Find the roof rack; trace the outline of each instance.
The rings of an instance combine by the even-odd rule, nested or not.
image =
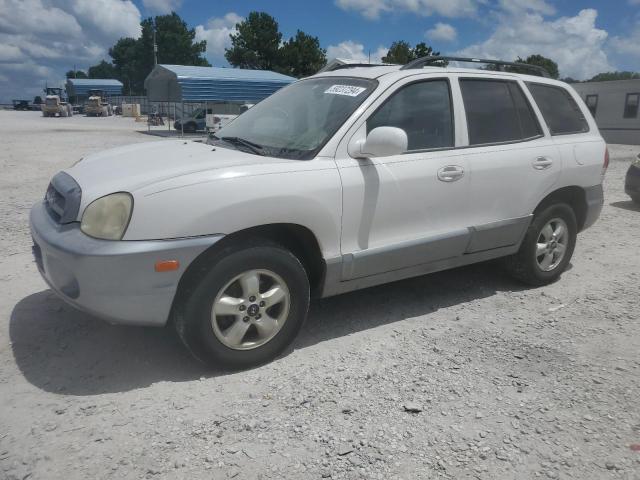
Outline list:
[[[369,67],[384,66],[388,64],[378,63],[348,63],[346,64],[339,64],[335,65],[328,69],[323,71],[333,71],[343,69],[362,67]]]
[[[499,60],[484,59],[464,57],[436,56],[425,56],[412,61],[402,66],[400,70],[415,69],[421,68],[427,65],[445,61],[453,61],[475,63],[482,63],[497,66],[499,71],[509,71],[504,68],[507,67],[515,67],[521,69],[527,69],[535,72],[545,77],[549,78],[550,76],[547,70],[540,66],[523,63],[510,62]]]

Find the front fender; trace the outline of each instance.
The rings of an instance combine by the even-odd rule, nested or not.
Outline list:
[[[124,240],[139,240],[178,238],[217,234],[229,234],[252,227],[276,223],[298,224],[307,228],[315,235],[325,259],[340,255],[340,238],[342,207],[341,185],[339,175],[335,167],[327,169],[284,172],[217,179],[154,192],[134,192],[134,208],[132,218]]]

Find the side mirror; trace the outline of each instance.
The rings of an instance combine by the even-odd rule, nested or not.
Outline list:
[[[382,157],[401,154],[407,151],[408,144],[408,140],[406,132],[400,128],[383,126],[375,128],[367,135],[366,140],[359,140],[355,146],[356,151],[354,156],[357,158]]]

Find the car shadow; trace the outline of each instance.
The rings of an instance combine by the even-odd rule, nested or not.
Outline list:
[[[611,206],[622,209],[631,211],[640,212],[640,204],[634,202],[630,200],[626,200],[628,201],[619,201],[610,203]]]
[[[10,339],[16,363],[27,380],[41,390],[67,395],[84,396],[127,391],[147,386],[160,381],[180,382],[225,375],[226,371],[208,368],[192,359],[170,328],[136,327],[111,325],[68,306],[51,291],[47,290],[25,297],[13,308],[10,321]],[[485,263],[401,281],[313,302],[308,320],[293,346],[299,349],[336,338],[426,314],[425,322],[429,322],[428,314],[443,308],[495,295],[499,291],[517,291],[527,288],[513,281],[491,263]]]

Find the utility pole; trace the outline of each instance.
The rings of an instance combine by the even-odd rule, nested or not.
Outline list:
[[[157,64],[157,53],[158,49],[156,41],[156,26],[155,21],[154,19],[153,36],[153,48],[154,62],[154,66],[158,65]]]

